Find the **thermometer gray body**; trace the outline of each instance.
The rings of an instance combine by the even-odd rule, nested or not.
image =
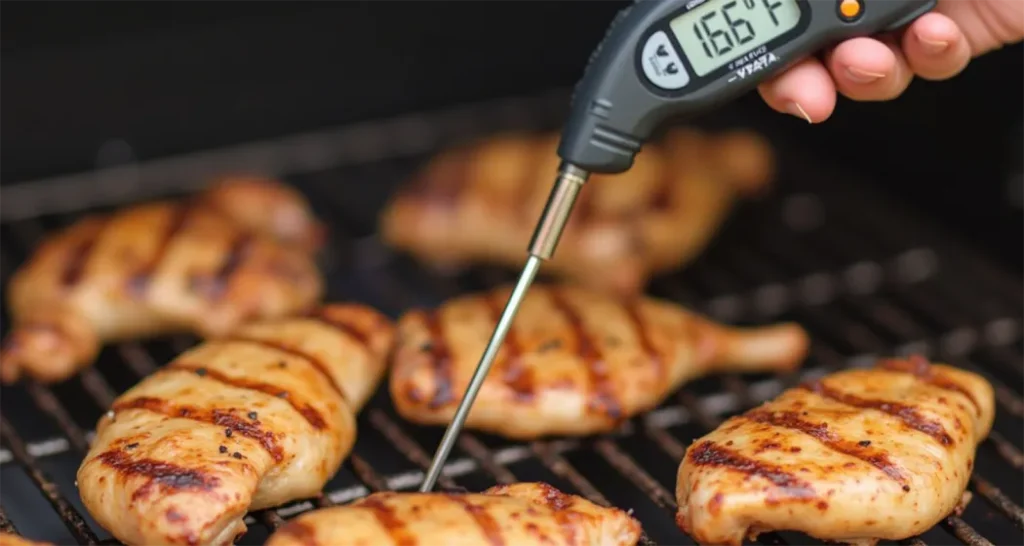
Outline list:
[[[613,173],[628,170],[646,138],[666,119],[699,113],[733,99],[796,62],[840,40],[882,32],[900,27],[933,8],[936,0],[642,0],[619,13],[595,52],[574,94],[571,112],[557,152],[564,161],[588,172]]]

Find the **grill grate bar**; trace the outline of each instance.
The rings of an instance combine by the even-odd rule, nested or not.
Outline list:
[[[138,377],[142,378],[147,377],[158,370],[157,364],[139,342],[133,341],[118,344],[118,351],[121,357]]]
[[[1020,507],[1007,497],[995,486],[990,482],[979,475],[973,474],[971,480],[974,486],[974,490],[984,496],[986,500],[1003,512],[1018,528],[1024,529],[1024,508]]]
[[[514,475],[508,468],[496,461],[492,453],[482,442],[472,435],[461,435],[459,439],[459,446],[474,459],[478,460],[482,468],[494,477],[497,482],[501,484],[511,484],[518,481]]]
[[[653,441],[675,461],[682,461],[687,448],[678,440],[666,431],[645,423],[644,430],[646,435],[650,437]]]
[[[997,431],[991,430],[986,441],[992,444],[994,448],[998,451],[1001,457],[1007,461],[1010,465],[1019,470],[1024,469],[1024,454],[1020,451],[1011,443]]]
[[[272,532],[285,523],[284,522],[283,518],[272,509],[267,509],[259,512],[257,516],[260,522]]]
[[[82,384],[84,388],[102,408],[106,409],[112,406],[117,396],[114,390],[110,385],[96,369],[91,366],[82,371],[80,375]]]
[[[606,439],[600,439],[594,442],[594,449],[616,470],[635,484],[657,504],[674,514],[677,508],[674,496],[656,480],[636,463],[634,459],[620,449],[613,441]]]
[[[426,470],[431,462],[430,456],[411,438],[404,433],[398,424],[393,421],[381,410],[375,408],[370,410],[369,417],[370,422],[409,460]],[[437,481],[446,489],[454,491],[463,489],[443,472]]]
[[[26,384],[26,389],[38,407],[52,418],[67,438],[72,448],[84,454],[88,452],[90,443],[85,432],[75,423],[68,412],[60,403],[50,389],[44,387],[35,381],[29,380]]]
[[[43,494],[71,532],[80,543],[91,545],[97,544],[98,538],[89,527],[83,517],[60,492],[58,485],[49,479],[38,465],[35,459],[28,453],[25,443],[6,419],[0,416],[0,434],[7,443],[14,458],[25,470],[31,479]]]
[[[607,507],[613,506],[610,502],[598,489],[560,454],[551,444],[542,442],[534,442],[531,446],[533,451],[545,466],[557,476],[567,480],[579,491],[590,500]]]
[[[353,453],[349,456],[348,460],[356,477],[373,492],[378,492],[387,491],[389,488],[385,479],[381,477],[365,459]]]
[[[951,516],[939,525],[951,532],[955,536],[965,544],[969,546],[993,546],[991,542],[985,538],[969,525],[957,516]]]

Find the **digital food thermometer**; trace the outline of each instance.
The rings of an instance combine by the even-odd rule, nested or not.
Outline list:
[[[647,137],[666,119],[700,113],[743,94],[793,64],[840,40],[897,29],[932,9],[937,0],[641,0],[616,15],[602,43],[595,50],[573,96],[570,115],[557,152],[562,160],[554,187],[529,246],[529,258],[497,324],[493,334],[422,484],[421,491],[431,491],[436,481],[526,293],[543,261],[551,258],[579,192],[590,173],[619,173],[629,169]]]

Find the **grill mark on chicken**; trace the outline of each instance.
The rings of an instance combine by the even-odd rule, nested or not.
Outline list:
[[[438,309],[424,314],[424,321],[429,334],[428,349],[431,354],[431,364],[435,382],[434,394],[428,404],[429,409],[437,409],[450,403],[454,400],[453,385],[453,377],[454,371],[451,353],[446,342],[443,324]]]
[[[663,212],[669,210],[671,206],[672,187],[674,180],[673,173],[671,169],[666,168],[660,179],[655,191],[651,192],[649,201],[646,206],[653,212]]]
[[[542,484],[544,504],[552,511],[553,516],[568,544],[573,546],[579,544],[577,533],[578,525],[576,516],[571,509],[574,499],[570,496],[556,489],[548,484]]]
[[[710,441],[704,441],[690,449],[688,456],[691,462],[697,466],[714,466],[730,468],[741,473],[751,476],[759,476],[781,488],[792,498],[799,500],[814,500],[817,495],[810,483],[797,477],[780,466],[773,464],[748,458],[732,450],[716,444]]]
[[[202,376],[226,385],[242,389],[257,391],[275,397],[282,398],[298,412],[314,429],[321,430],[326,429],[326,423],[320,413],[314,408],[308,404],[299,402],[287,391],[278,386],[271,384],[239,377],[232,377],[194,363],[183,361],[174,361],[166,369],[186,371],[196,373],[201,370]]]
[[[534,376],[532,368],[524,366],[522,355],[522,346],[513,324],[509,329],[503,344],[506,356],[504,360],[496,363],[498,369],[497,374],[513,392],[516,400],[526,402],[532,400],[535,395]],[[495,299],[497,295],[489,296],[484,298],[492,321],[496,324],[499,319],[503,309],[501,303]]]
[[[907,483],[906,478],[901,471],[900,467],[892,462],[886,451],[841,438],[835,433],[829,430],[827,423],[814,423],[802,419],[798,412],[790,411],[772,411],[755,409],[746,413],[740,417],[759,423],[762,423],[781,428],[798,431],[811,437],[830,449],[859,459],[877,468],[890,478],[903,485]]]
[[[218,270],[211,275],[198,278],[195,284],[209,299],[219,300],[225,296],[229,288],[232,276],[240,269],[248,257],[256,240],[252,233],[243,231],[236,236],[228,250],[226,257]]]
[[[370,349],[370,338],[368,334],[344,320],[333,317],[322,306],[307,313],[305,316],[340,331],[356,341],[366,349]]]
[[[643,353],[648,359],[655,370],[655,376],[658,382],[663,380],[666,371],[663,358],[654,345],[648,334],[648,329],[642,315],[639,302],[635,301],[625,306],[630,319],[634,327],[638,342]]]
[[[154,488],[158,487],[174,492],[185,490],[193,490],[208,491],[220,485],[220,478],[206,473],[201,470],[183,467],[173,463],[159,461],[147,458],[134,459],[125,452],[119,449],[114,449],[100,454],[96,458],[104,464],[113,468],[122,474],[142,476],[148,478],[147,483],[135,491],[132,495],[132,501],[136,501],[147,496]]]
[[[111,409],[116,412],[134,409],[141,409],[174,418],[181,418],[215,425],[238,433],[259,443],[271,456],[277,462],[281,462],[284,457],[282,448],[277,442],[273,432],[262,429],[258,420],[247,420],[235,415],[232,410],[207,409],[175,404],[167,400],[153,397],[140,397],[132,399],[116,402]]]
[[[186,226],[193,210],[191,202],[183,202],[175,205],[168,219],[167,227],[153,254],[148,261],[141,266],[128,280],[128,293],[135,297],[141,297],[145,294],[153,275],[158,269],[176,237]]]
[[[601,351],[587,333],[580,315],[557,289],[550,289],[550,296],[552,303],[563,315],[572,328],[577,346],[577,352],[587,368],[590,384],[593,391],[593,398],[588,403],[588,408],[594,411],[600,411],[612,419],[621,419],[623,412],[614,395],[614,386],[608,376],[606,365]]]
[[[299,520],[294,520],[289,522],[278,530],[276,533],[294,539],[296,543],[308,546],[320,546],[316,540],[316,529],[311,525]]]
[[[417,542],[416,537],[407,529],[403,520],[397,515],[393,509],[384,503],[385,498],[381,498],[377,495],[366,498],[357,505],[370,510],[373,515],[378,522],[386,531],[396,546],[416,546]]]
[[[849,406],[865,409],[874,409],[895,417],[909,427],[930,436],[944,446],[952,446],[954,442],[941,423],[920,414],[915,408],[901,403],[884,400],[865,399],[857,396],[839,391],[826,385],[820,380],[815,381],[801,385],[802,388],[818,395]]]
[[[450,495],[449,499],[453,502],[460,505],[475,522],[481,530],[491,546],[504,546],[501,527],[497,522],[487,511],[485,507],[473,504],[468,500],[458,495]]]
[[[890,359],[880,362],[877,366],[885,370],[910,374],[935,387],[960,393],[968,399],[974,408],[977,415],[981,415],[981,407],[973,394],[955,381],[947,377],[936,375],[930,363],[922,355],[914,355],[904,359]]]
[[[67,257],[60,275],[60,285],[65,288],[72,288],[81,281],[87,264],[93,250],[105,231],[105,229],[109,224],[109,217],[97,221],[97,224],[91,233],[80,241],[72,248]]]
[[[346,399],[345,393],[335,380],[328,367],[321,359],[298,348],[284,343],[259,338],[239,336],[231,336],[225,340],[231,342],[247,343],[261,346],[287,354],[301,359],[307,362],[317,371],[322,375],[332,389],[344,399]]]

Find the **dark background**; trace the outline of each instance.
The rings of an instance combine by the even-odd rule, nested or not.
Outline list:
[[[139,160],[472,100],[526,93],[575,83],[591,50],[622,2],[491,1],[347,2],[7,2],[2,5],[0,180],[2,184],[95,168],[98,149],[112,138],[128,142]],[[929,212],[1020,272],[1024,245],[1020,205],[1010,205],[1008,182],[1022,170],[1023,50],[1019,44],[976,60],[961,77],[944,83],[915,82],[903,98],[886,104],[841,103],[828,123],[815,127],[771,112],[752,95],[730,107],[728,112],[871,180],[903,201],[906,207]]]

